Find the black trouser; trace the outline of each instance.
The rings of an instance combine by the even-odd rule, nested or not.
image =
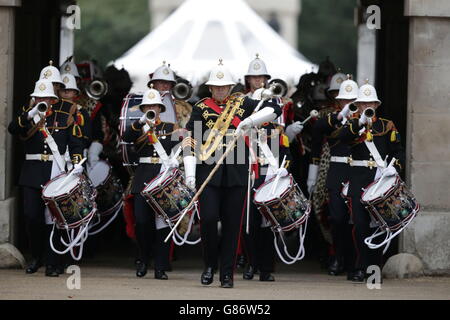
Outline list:
[[[153,210],[142,195],[138,194],[134,194],[134,211],[136,227],[135,228],[140,258],[144,263],[148,264],[151,252],[153,252],[155,268],[157,270],[169,270],[169,259],[170,245],[171,241],[164,242],[165,237],[166,238],[170,231],[169,227],[158,230],[156,230],[155,219],[155,214]]]
[[[360,197],[356,196],[351,196],[352,219],[354,223],[354,240],[357,256],[355,265],[355,269],[366,271],[368,266],[373,265],[381,266],[382,252],[382,248],[378,249],[371,249],[364,243],[364,239],[373,234],[375,230],[374,228],[370,228],[371,219],[368,211],[364,207],[360,201]]]
[[[244,231],[243,229],[244,237],[244,248],[248,256],[249,263],[253,268],[261,271],[262,272],[274,272],[275,256],[274,235],[270,227],[261,227],[262,220],[262,216],[253,201],[251,200],[249,223],[249,234],[246,233],[246,216],[244,216]]]
[[[220,279],[222,280],[224,275],[233,275],[236,259],[236,254],[240,233],[243,215],[243,209],[246,192],[246,187],[224,187],[206,186],[200,197],[200,218],[201,236],[203,247],[203,254],[205,267],[211,267],[217,269],[218,260],[220,257]],[[221,222],[221,239],[219,240],[217,225],[219,219]]]
[[[31,254],[33,259],[36,259],[46,263],[48,265],[55,265],[59,263],[58,255],[50,248],[49,240],[52,228],[53,225],[45,225],[45,204],[41,196],[42,192],[41,189],[32,188],[32,187],[23,186],[23,195],[24,213],[26,226]],[[60,243],[60,232],[55,227],[54,242],[57,249],[62,249],[56,244]]]
[[[329,190],[329,201],[328,205],[329,213],[329,219],[331,227],[331,230],[335,252],[335,256],[340,263],[344,263],[345,269],[350,271],[354,268],[355,250],[352,239],[352,225],[349,224],[350,216],[349,210],[347,205],[339,192],[334,190]]]

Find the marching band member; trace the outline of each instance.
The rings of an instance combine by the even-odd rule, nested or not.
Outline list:
[[[348,168],[347,159],[350,154],[350,147],[346,144],[337,139],[336,135],[339,129],[351,114],[349,105],[357,98],[358,92],[358,86],[348,75],[346,81],[333,81],[329,89],[338,103],[337,107],[334,112],[317,120],[314,124],[312,134],[312,143],[311,158],[312,162],[309,166],[309,177],[307,181],[308,191],[311,194],[316,183],[319,170],[319,164],[320,158],[324,144],[327,143],[330,151],[330,165],[326,175],[325,185],[328,195],[328,204],[329,220],[331,227],[332,242],[334,247],[334,254],[333,259],[328,267],[328,273],[331,275],[338,275],[344,271],[344,261],[349,273],[353,267],[352,261],[353,256],[351,247],[347,247],[346,244],[351,242],[351,231],[349,228],[349,215],[347,206],[341,195],[342,184],[348,181]],[[338,94],[334,94],[337,83],[341,83]]]
[[[211,179],[204,189],[199,198],[201,235],[203,246],[203,254],[205,269],[201,276],[201,284],[206,285],[211,284],[220,258],[220,274],[221,288],[233,288],[233,276],[236,259],[236,255],[244,211],[242,206],[246,194],[248,175],[248,151],[246,147],[239,148],[239,143],[244,144],[243,139],[238,140],[237,152],[232,156],[228,156],[224,164],[220,165],[215,175],[211,177],[211,172],[215,166],[214,162],[223,154],[228,138],[237,137],[253,126],[258,126],[266,122],[275,120],[281,113],[281,108],[274,102],[265,102],[259,111],[252,114],[259,101],[238,94],[230,95],[234,82],[230,73],[223,65],[221,58],[219,65],[212,70],[207,84],[212,97],[201,100],[194,107],[189,121],[186,128],[190,132],[191,136],[184,139],[182,143],[185,147],[184,160],[186,183],[191,188],[202,185],[207,179]],[[200,148],[198,157],[201,162],[196,166],[197,158],[194,149],[197,144]],[[222,236],[219,240],[217,224],[220,219]],[[205,130],[209,130],[208,137],[204,137]]]
[[[139,107],[144,114],[140,119],[135,121],[132,125],[124,134],[124,141],[135,143],[139,159],[139,163],[134,175],[131,188],[131,192],[134,196],[134,209],[136,237],[140,257],[137,266],[136,277],[145,277],[149,261],[149,256],[152,251],[152,245],[154,245],[155,270],[154,275],[155,279],[167,280],[169,276],[165,273],[169,268],[169,256],[170,242],[163,242],[171,230],[167,227],[160,229],[158,227],[158,221],[156,215],[141,193],[147,183],[157,176],[161,170],[162,157],[158,153],[157,149],[153,146],[158,139],[168,155],[171,150],[179,141],[172,141],[171,134],[177,129],[177,125],[173,123],[161,121],[160,114],[166,111],[166,107],[161,100],[160,93],[156,90],[151,88],[144,93],[142,102]],[[178,167],[178,161],[175,159],[170,159],[169,167]],[[151,115],[154,119],[149,119]]]
[[[275,172],[269,172],[269,163],[266,156],[261,151],[253,167],[255,176],[254,182],[250,190],[252,190],[250,200],[249,235],[244,231],[243,244],[246,251],[249,262],[243,274],[243,278],[247,280],[253,279],[255,272],[260,272],[259,281],[275,281],[273,274],[275,261],[274,234],[265,223],[263,227],[263,220],[261,214],[252,200],[254,194],[253,190],[258,188],[262,184],[273,176]],[[256,100],[261,100],[261,93],[267,85],[267,82],[271,77],[268,73],[264,62],[257,54],[256,59],[250,62],[247,74],[245,76],[245,82],[250,91],[246,95]],[[258,138],[264,138],[260,135],[265,135],[269,149],[273,142],[279,143],[278,150],[278,166],[285,155],[289,156],[289,158],[286,162],[289,166],[290,158],[288,137],[284,133],[284,127],[276,123],[273,122],[262,125],[262,132],[258,132]],[[290,133],[296,135],[301,131],[302,126],[299,121],[300,126],[293,124],[288,127],[293,129]],[[257,145],[256,139],[252,139],[252,144]],[[281,102],[277,97],[274,102]],[[284,169],[284,175],[288,174],[286,169]],[[275,120],[282,119],[280,117]]]
[[[51,250],[49,243],[49,237],[52,229],[50,216],[45,213],[45,205],[41,197],[42,188],[49,180],[65,170],[64,154],[68,146],[72,161],[75,166],[75,173],[83,172],[83,166],[76,166],[82,159],[82,142],[74,133],[74,115],[76,111],[72,104],[65,103],[53,104],[58,98],[54,91],[49,72],[47,72],[48,79],[40,80],[36,82],[34,91],[31,95],[32,99],[28,107],[23,107],[19,116],[14,118],[8,128],[10,134],[18,135],[25,144],[24,148],[26,153],[19,180],[19,185],[22,186],[26,226],[28,232],[32,257],[32,261],[25,270],[27,274],[35,273],[43,263],[46,263],[46,276],[57,276],[64,271],[58,264],[57,254]],[[46,250],[46,258],[43,257]],[[55,71],[49,68],[50,72]]]
[[[396,174],[396,170],[401,170],[404,162],[404,151],[400,141],[399,133],[391,120],[377,117],[375,111],[381,103],[377,96],[375,88],[367,82],[359,88],[358,97],[354,103],[358,108],[360,117],[349,120],[339,133],[338,138],[343,142],[350,143],[350,155],[347,161],[350,167],[349,174],[349,187],[348,194],[351,199],[351,209],[352,219],[354,223],[355,245],[358,254],[355,265],[355,271],[351,280],[358,282],[365,282],[367,266],[381,264],[381,250],[369,249],[363,240],[371,234],[370,215],[361,202],[362,188],[365,188],[382,174],[389,176]],[[393,158],[397,159],[393,167],[385,166]]]
[[[180,128],[184,128],[189,118],[192,111],[192,106],[186,101],[174,98],[173,93],[174,86],[177,84],[173,70],[163,60],[163,64],[154,71],[150,76],[150,80],[148,83],[148,87],[152,84],[154,89],[158,90],[160,94],[167,111],[162,116],[162,121],[177,122]]]

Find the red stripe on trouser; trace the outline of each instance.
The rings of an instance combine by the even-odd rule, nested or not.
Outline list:
[[[355,266],[358,265],[359,265],[360,253],[358,247],[356,238],[355,233],[355,223],[353,218],[352,201],[352,200],[349,196],[348,199],[348,203],[349,211],[351,218],[353,222],[352,235],[353,242],[356,254],[355,262]]]

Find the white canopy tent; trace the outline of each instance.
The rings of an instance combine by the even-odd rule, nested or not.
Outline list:
[[[217,64],[219,58],[223,58],[223,63],[232,73],[236,81],[242,82],[250,61],[254,59],[256,52],[263,59],[272,78],[280,78],[286,81],[290,85],[295,85],[303,73],[317,70],[317,66],[311,63],[284,40],[269,26],[242,0],[187,0],[160,25],[114,62],[117,68],[123,67],[130,73],[133,83],[132,92],[140,92],[145,90],[150,74],[165,61],[170,64],[171,68],[180,76],[187,79],[195,86],[200,84],[207,80],[210,70]]]

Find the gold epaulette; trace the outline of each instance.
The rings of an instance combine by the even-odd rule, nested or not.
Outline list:
[[[199,109],[203,109],[207,107],[207,105],[202,101],[206,101],[204,100],[208,99],[208,97],[206,97],[198,101],[195,105],[195,106],[201,108]]]

